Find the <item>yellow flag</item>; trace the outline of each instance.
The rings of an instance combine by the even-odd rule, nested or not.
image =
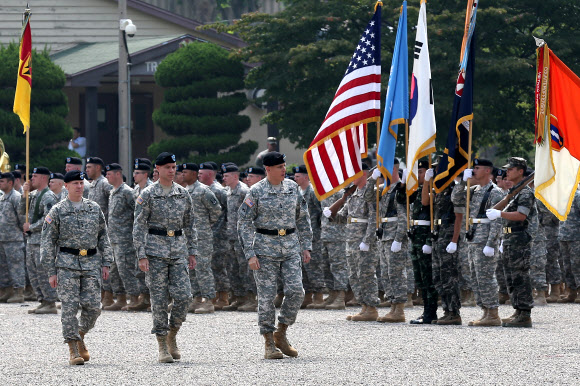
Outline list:
[[[19,116],[24,128],[24,134],[30,128],[30,111],[31,89],[31,34],[29,21],[30,19],[30,14],[26,13],[20,45],[19,56],[19,66],[13,110]]]

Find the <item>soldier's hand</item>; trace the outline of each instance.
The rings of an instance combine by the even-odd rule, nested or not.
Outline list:
[[[140,259],[138,264],[141,271],[145,272],[149,271],[149,262],[147,258],[143,259]]]
[[[463,181],[466,181],[472,178],[473,176],[473,169],[465,169],[463,173]]]
[[[30,229],[30,223],[26,222],[28,223],[24,223],[23,226],[23,230],[24,232],[28,232]]]
[[[22,186],[23,192],[26,193],[30,191],[30,184],[28,180],[27,182],[25,182]]]
[[[310,251],[306,250],[304,250],[303,253],[303,261],[306,265],[307,264],[311,261],[311,256]]]
[[[194,255],[190,255],[189,258],[189,265],[188,265],[190,270],[191,270],[195,269],[196,265],[197,264],[196,259]]]
[[[103,280],[108,280],[109,276],[109,267],[103,266],[102,269],[102,276]]]
[[[402,247],[402,243],[397,241],[393,241],[392,245],[391,243],[391,248],[390,248],[393,253],[396,253],[401,251]]]
[[[323,210],[323,214],[326,218],[330,218],[332,216],[332,212],[329,207],[325,207]]]
[[[423,245],[422,250],[423,254],[431,254],[432,252],[432,247],[428,245]]]
[[[451,242],[447,245],[446,249],[447,253],[452,254],[456,252],[457,250],[457,243]]]
[[[260,267],[260,265],[257,257],[256,256],[252,256],[248,261],[249,268],[252,270],[258,270]]]
[[[52,289],[57,287],[57,275],[53,275],[49,277],[49,283]]]

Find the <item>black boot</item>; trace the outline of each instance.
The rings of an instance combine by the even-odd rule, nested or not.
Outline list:
[[[424,324],[432,324],[433,321],[437,321],[437,299],[435,298],[436,299],[431,299],[427,301],[425,298],[424,301],[426,301],[428,305],[425,309],[423,321],[424,321]]]
[[[410,321],[410,324],[430,324],[432,320],[431,318],[428,322],[427,319],[429,315],[429,303],[427,298],[426,291],[421,291],[423,303],[423,313],[417,319],[413,320]]]

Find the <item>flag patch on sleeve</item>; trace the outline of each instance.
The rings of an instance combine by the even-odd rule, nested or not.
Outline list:
[[[137,204],[141,205],[143,202],[143,200],[141,196],[139,196],[136,201]]]
[[[48,214],[45,218],[46,223],[51,224],[53,220]]]
[[[254,205],[253,201],[249,198],[246,198],[244,202],[245,202],[245,203],[248,207],[252,208]]]

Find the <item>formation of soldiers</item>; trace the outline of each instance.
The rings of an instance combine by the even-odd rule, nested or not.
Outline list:
[[[175,338],[188,313],[205,314],[217,311],[257,311],[261,333],[265,338],[265,358],[274,359],[299,355],[286,338],[287,327],[294,323],[299,308],[336,310],[360,304],[360,313],[346,317],[351,321],[406,322],[405,308],[422,305],[424,313],[411,324],[462,325],[460,307],[476,305],[482,309],[482,318],[467,323],[472,326],[532,327],[531,308],[552,302],[575,303],[580,282],[580,258],[573,252],[580,244],[577,228],[580,223],[580,192],[576,193],[567,222],[561,222],[534,197],[532,188],[526,186],[497,209],[509,190],[531,173],[524,158],[512,157],[500,170],[487,160],[479,159],[439,195],[430,188],[436,169],[423,160],[418,163],[419,189],[409,197],[408,209],[405,183],[407,170],[399,171],[399,161],[395,160],[392,184],[376,206],[379,172],[363,164],[363,175],[349,188],[318,202],[303,164],[287,172],[284,155],[271,150],[260,157],[263,167],[251,167],[242,172],[235,163],[176,163],[173,154],[161,153],[153,163],[145,157],[134,160],[133,187],[126,185],[120,164],[105,164],[99,157],[87,157],[85,172],[81,158],[67,157],[64,174],[53,173],[44,167],[33,168],[30,181],[23,183],[24,165],[16,165],[14,172],[0,174],[0,303],[40,302],[29,314],[58,314],[57,300],[61,302],[64,341],[69,344],[70,364],[82,364],[90,358],[83,338],[103,311],[152,311],[153,329],[159,344],[159,362],[170,362],[181,357]],[[510,302],[516,312],[508,318],[499,318],[498,306]],[[389,312],[379,317],[378,307],[390,306]],[[281,307],[277,328],[275,324],[275,307]],[[469,219],[465,207],[469,196]],[[80,323],[75,317],[80,306]],[[440,305],[444,315],[436,315]]]

